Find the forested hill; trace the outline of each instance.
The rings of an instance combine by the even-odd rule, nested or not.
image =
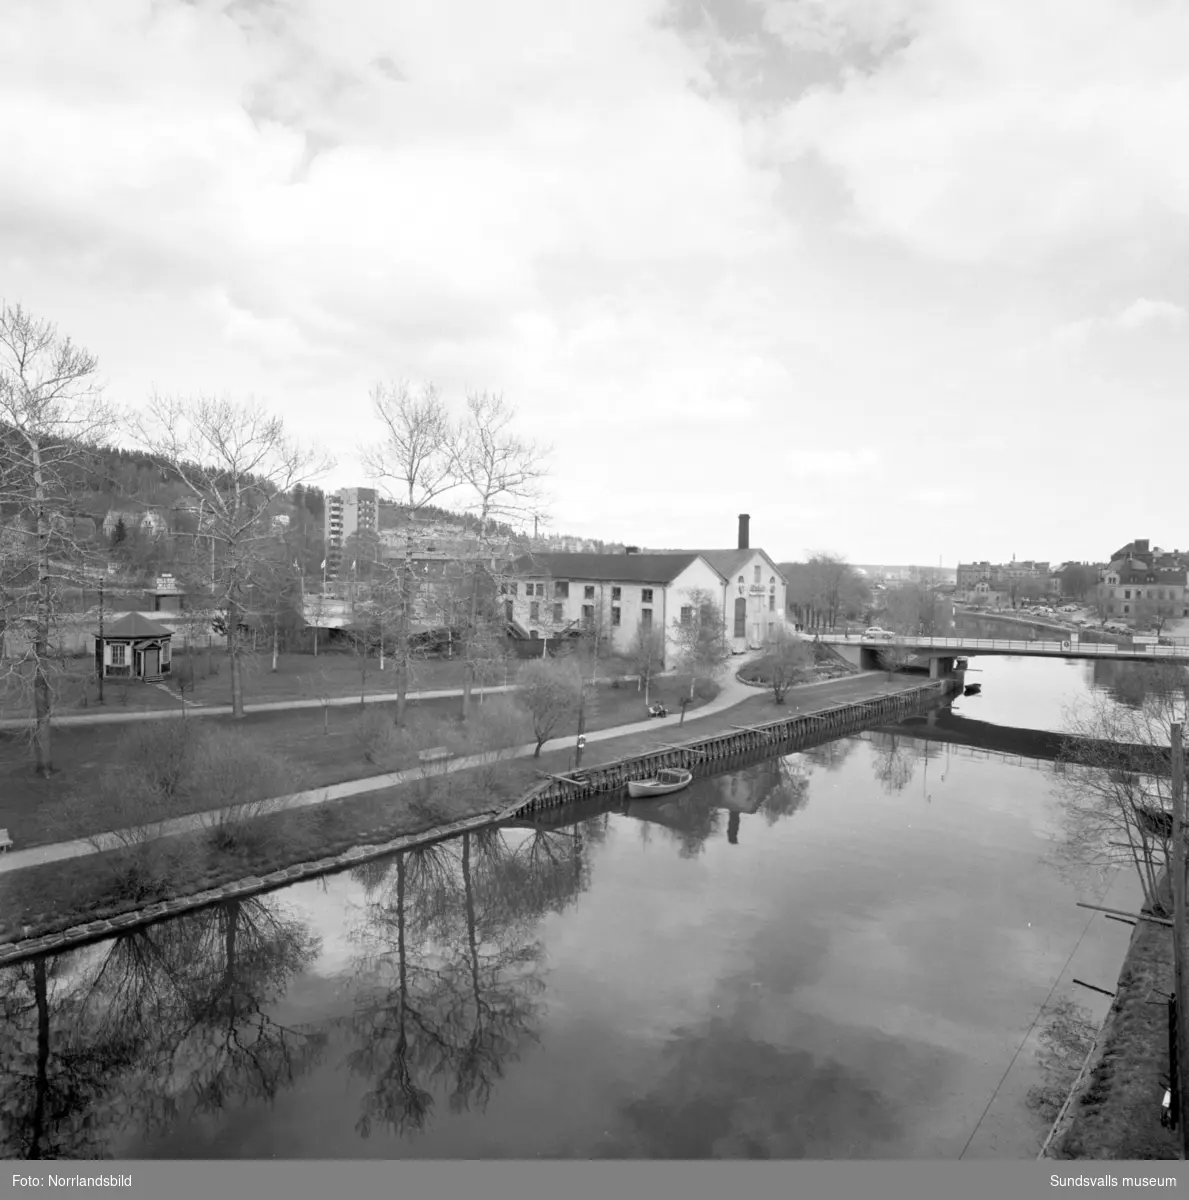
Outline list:
[[[192,532],[184,512],[194,507],[194,497],[174,466],[164,465],[142,450],[100,446],[91,448],[67,467],[68,512],[64,515],[95,523],[95,541],[110,540],[111,531],[105,536],[98,533],[107,518],[122,518],[121,539],[133,536],[144,513],[157,513],[162,528],[184,535]],[[326,494],[322,487],[300,484],[278,503],[277,511],[315,555],[315,544],[322,541]],[[623,543],[544,532],[528,544],[553,551],[622,552]],[[424,505],[417,509],[414,520],[469,532],[478,528],[478,518],[472,513],[435,505]],[[396,501],[380,496],[380,530],[400,529],[407,521],[407,509]],[[0,519],[24,523],[20,505],[0,490]],[[487,532],[512,539],[526,532],[502,521],[489,521]],[[0,425],[0,449],[12,432]]]

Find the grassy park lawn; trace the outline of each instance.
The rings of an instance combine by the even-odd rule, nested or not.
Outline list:
[[[26,733],[0,729],[0,770],[6,781],[0,792],[0,827],[6,827],[18,848],[82,836],[103,828],[63,830],[61,810],[71,793],[85,788],[88,775],[116,761],[121,730],[127,727],[122,723],[57,727],[53,732],[54,775],[46,781],[33,774]],[[308,789],[415,766],[415,753],[377,763],[368,760],[357,735],[361,715],[359,706],[323,707],[248,714],[241,722],[223,716],[178,718],[232,724],[259,738],[261,746],[283,757],[300,771]],[[586,714],[586,729],[597,730],[648,718],[643,694],[630,685],[615,687],[605,683],[596,688]],[[457,734],[461,698],[454,697],[412,702],[407,715],[417,746],[434,746]],[[689,679],[677,676],[653,684],[650,699],[662,701],[677,714],[681,695],[689,695]],[[553,739],[573,739],[577,729],[573,719],[556,728]],[[690,708],[691,712],[705,703],[716,693],[704,684]],[[477,712],[482,706],[508,702],[501,697],[493,696],[472,701]],[[395,703],[368,704],[367,711],[395,713]],[[532,739],[527,721],[518,740],[524,744]]]
[[[172,678],[159,685],[107,679],[103,706],[98,703],[98,684],[91,661],[83,658],[66,659],[55,665],[56,712],[61,716],[110,711],[134,712],[180,710],[183,706],[177,680],[186,680],[185,701],[204,706],[230,705],[230,675],[225,651],[217,645],[188,654],[180,649],[174,653]],[[244,655],[244,691],[246,704],[284,701],[394,694],[398,686],[391,658],[381,672],[378,657],[368,657],[365,663],[349,651],[325,650],[318,655],[293,653],[279,654],[275,673],[270,652],[261,651]],[[459,658],[424,658],[413,660],[409,691],[427,691],[463,687],[465,666]],[[23,719],[29,717],[31,705],[27,689],[12,678],[0,679],[0,719]],[[513,683],[526,660],[512,656],[483,681],[490,687]],[[600,665],[600,676],[628,672],[626,664],[612,660]]]

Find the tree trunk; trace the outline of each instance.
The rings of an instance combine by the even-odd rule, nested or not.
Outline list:
[[[42,470],[40,444],[36,441],[31,448],[38,545],[37,554],[37,589],[35,607],[33,694],[35,719],[33,741],[37,772],[47,778],[52,772],[51,741],[51,722],[52,696],[47,669],[52,607],[52,595],[50,581],[50,523],[46,508],[46,486]]]
[[[242,668],[238,630],[238,607],[234,601],[229,601],[227,617],[228,621],[227,638],[231,683],[232,718],[241,719],[245,716],[244,710]]]
[[[462,708],[462,715],[464,722],[469,718],[473,683],[476,672],[475,656],[475,643],[478,604],[477,587],[477,578],[472,578],[472,591],[470,621],[468,631],[466,667],[464,673]]]
[[[50,1024],[46,959],[39,958],[34,961],[34,988],[38,1019],[35,1098],[28,1158],[34,1160],[42,1159],[46,1108],[48,1096],[48,1066],[50,1050]]]
[[[407,644],[402,646],[398,655],[396,668],[397,680],[397,700],[395,724],[399,726],[404,724],[407,699],[409,668]]]
[[[476,1007],[476,1023],[482,1014],[476,910],[474,899],[474,888],[471,876],[470,833],[464,833],[463,840],[462,873],[463,877],[469,958],[473,996]]]

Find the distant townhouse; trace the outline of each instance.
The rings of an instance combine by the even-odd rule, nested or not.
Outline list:
[[[1025,583],[1034,584],[1039,591],[1046,592],[1050,590],[1051,567],[1047,561],[1031,560],[1013,560],[1009,563],[992,563],[985,560],[968,563],[959,563],[956,576],[957,592],[969,601],[1002,594],[1010,597],[1016,594]]]
[[[1132,622],[1146,613],[1155,610],[1167,618],[1178,619],[1189,617],[1189,564],[1179,551],[1166,552],[1157,547],[1151,549],[1149,539],[1137,539],[1116,551],[1103,573],[1099,588],[1099,598],[1104,614]]]
[[[110,509],[105,516],[101,527],[105,536],[111,539],[122,520],[124,529],[128,533],[139,531],[155,538],[166,532],[168,525],[166,518],[154,509],[136,510]]]
[[[767,552],[749,546],[749,516],[739,517],[739,545],[731,549],[639,552],[631,546],[623,554],[544,552],[523,555],[511,563],[503,586],[506,621],[512,634],[533,639],[573,636],[597,627],[605,629],[614,649],[628,649],[640,628],[664,631],[666,663],[672,659],[675,625],[691,622],[698,593],[711,595],[723,614],[725,636],[736,652],[764,643],[772,629],[785,623],[787,581]]]

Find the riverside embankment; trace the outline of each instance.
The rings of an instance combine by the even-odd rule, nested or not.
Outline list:
[[[384,774],[274,799],[262,813],[258,804],[248,813],[255,836],[213,851],[211,842],[233,826],[235,813],[193,813],[143,829],[114,830],[91,837],[14,851],[0,857],[0,961],[9,961],[110,936],[115,932],[227,899],[251,894],[487,825],[528,802],[533,779],[545,772],[559,773],[571,766],[571,750],[551,751],[534,760],[531,746],[521,746],[408,771]],[[794,688],[781,706],[732,677],[697,718],[684,723],[647,721],[591,733],[584,766],[591,771],[610,761],[621,774],[633,759],[641,775],[651,769],[652,758],[675,740],[705,744],[739,742],[738,725],[759,726],[779,712],[781,723],[795,723],[801,715],[817,714],[839,737],[844,713],[848,730],[877,722],[893,709],[877,706],[902,693],[921,692],[920,679],[871,674]],[[940,700],[940,690],[933,684],[926,699]],[[151,857],[154,877],[144,878]]]

